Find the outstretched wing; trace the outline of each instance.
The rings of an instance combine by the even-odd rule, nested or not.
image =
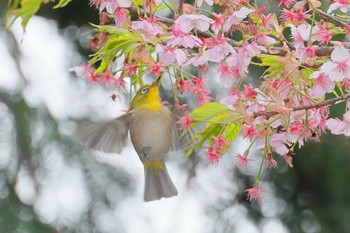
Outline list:
[[[127,142],[128,128],[127,115],[123,115],[116,119],[107,122],[95,123],[83,122],[78,124],[73,137],[80,141],[85,146],[92,149],[109,153],[120,153]]]

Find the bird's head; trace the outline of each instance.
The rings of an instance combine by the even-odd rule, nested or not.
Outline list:
[[[159,97],[158,89],[160,84],[160,79],[162,78],[158,77],[152,84],[147,84],[143,86],[139,89],[131,102],[130,107],[130,109],[138,108],[142,108],[150,110],[157,110],[157,109],[162,107]]]

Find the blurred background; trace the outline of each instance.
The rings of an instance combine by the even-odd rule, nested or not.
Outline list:
[[[120,155],[100,153],[87,150],[70,137],[76,121],[83,119],[103,120],[119,116],[128,108],[128,93],[89,84],[74,75],[69,69],[87,62],[90,51],[86,44],[93,31],[87,22],[98,23],[98,10],[89,7],[87,0],[73,2],[63,9],[52,10],[52,3],[43,7],[37,16],[31,19],[24,34],[19,22],[15,23],[9,32],[4,29],[7,1],[0,1],[0,222],[0,233],[90,233],[115,233],[119,232],[136,233],[175,233],[189,232],[194,233],[221,232],[256,233],[317,233],[350,232],[350,146],[348,138],[323,135],[321,143],[309,143],[295,153],[294,168],[290,168],[276,155],[279,167],[273,170],[265,170],[260,185],[265,191],[261,200],[257,202],[247,202],[244,191],[253,184],[261,159],[259,154],[253,156],[254,161],[244,170],[237,169],[235,156],[245,150],[247,141],[238,138],[230,150],[217,165],[208,164],[202,151],[198,151],[198,157],[183,158],[183,152],[174,152],[169,155],[168,169],[179,191],[179,196],[150,203],[143,202],[143,168],[130,142]],[[335,116],[341,117],[344,106],[334,106]],[[213,84],[210,88],[218,96],[222,95]],[[250,82],[258,83],[251,74]],[[118,97],[114,102],[110,96],[114,94]],[[167,93],[165,88],[162,94],[166,99]]]

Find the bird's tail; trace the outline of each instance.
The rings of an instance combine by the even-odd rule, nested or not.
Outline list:
[[[158,200],[164,197],[170,197],[175,196],[179,193],[178,192],[169,175],[166,167],[164,163],[162,163],[162,166],[155,169],[154,167],[150,167],[145,164],[145,186],[144,199],[145,201],[149,201]]]

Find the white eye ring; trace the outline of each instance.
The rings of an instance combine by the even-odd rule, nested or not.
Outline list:
[[[149,90],[150,89],[146,87],[142,89],[141,92],[143,94],[147,93]]]

